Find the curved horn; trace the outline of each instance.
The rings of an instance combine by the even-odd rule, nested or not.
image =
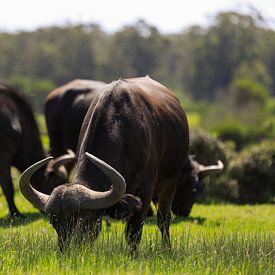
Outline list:
[[[212,165],[206,166],[199,164],[198,169],[200,174],[201,173],[202,173],[210,171],[218,171],[223,170],[224,166],[223,162],[220,160],[218,160],[217,165]]]
[[[32,165],[24,171],[20,178],[19,182],[19,186],[22,193],[27,200],[35,207],[39,209],[40,210],[45,211],[46,202],[48,201],[49,197],[49,195],[44,194],[34,189],[30,184],[30,180],[33,174],[40,168],[53,158],[54,157],[48,157]]]
[[[74,162],[76,160],[76,156],[74,152],[70,149],[68,149],[67,152],[67,154],[65,154],[53,160],[52,168],[55,170],[57,170],[60,166],[65,165],[69,163]]]
[[[113,205],[121,199],[124,194],[126,190],[126,185],[125,180],[121,174],[115,169],[103,161],[89,153],[85,153],[89,160],[93,162],[108,178],[112,184],[111,188],[107,191],[103,192],[97,192],[90,189],[81,185],[77,185],[76,189],[80,197],[80,208],[83,209],[90,209],[88,210],[97,209],[101,209],[109,207]]]

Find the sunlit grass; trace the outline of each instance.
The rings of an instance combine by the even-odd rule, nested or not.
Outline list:
[[[162,246],[159,232],[154,217],[146,220],[139,254],[131,255],[127,247],[124,236],[124,222],[114,221],[109,229],[103,221],[103,229],[99,237],[94,244],[84,243],[79,247],[71,246],[69,250],[62,254],[58,250],[56,234],[48,222],[47,216],[41,214],[22,198],[17,192],[16,203],[26,216],[24,220],[18,220],[10,221],[6,219],[7,211],[3,196],[1,196],[0,213],[0,273],[52,273],[56,274],[73,273],[93,273],[144,274],[158,273],[167,274],[171,273],[206,274],[274,274],[275,210],[273,205],[244,206],[224,205],[195,205],[190,218],[185,221],[175,217],[171,226],[172,251],[165,251]]]

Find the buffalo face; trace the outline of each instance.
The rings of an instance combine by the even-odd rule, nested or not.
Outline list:
[[[53,214],[52,212],[50,215],[50,222],[56,231],[58,236],[58,241],[60,249],[62,250],[73,240],[74,243],[79,243],[83,242],[83,239],[87,240],[90,244],[96,239],[98,235],[101,230],[102,222],[102,218],[101,211],[84,211],[76,212],[70,215]]]
[[[82,240],[82,236],[88,236],[91,242],[95,239],[100,231],[101,227],[101,220],[104,209],[111,207],[123,198],[126,188],[126,184],[124,179],[118,171],[103,161],[88,153],[86,153],[87,158],[94,163],[106,176],[112,184],[110,190],[102,192],[95,191],[87,187],[89,183],[79,184],[64,184],[56,187],[50,195],[42,193],[34,189],[29,183],[34,172],[50,161],[51,157],[42,160],[29,167],[21,176],[19,184],[21,192],[27,200],[40,210],[50,214],[51,223],[57,232],[61,250],[66,242],[70,241],[72,236],[79,236]]]
[[[172,210],[175,215],[180,216],[186,217],[190,214],[192,207],[200,193],[203,192],[204,187],[203,178],[210,172],[223,170],[223,164],[220,160],[216,165],[205,166],[201,164],[194,160],[193,156],[189,156],[181,172],[177,186],[177,188],[173,202],[172,206]]]
[[[189,157],[184,166],[181,172],[177,186],[176,192],[175,195],[172,205],[172,211],[175,215],[180,216],[187,217],[190,213],[197,196],[198,190],[197,188],[202,189],[202,183],[199,178],[199,177],[194,168],[191,161],[191,158]]]

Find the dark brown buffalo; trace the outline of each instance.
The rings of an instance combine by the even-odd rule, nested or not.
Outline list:
[[[65,85],[58,88],[49,94],[45,102],[45,112],[48,131],[50,139],[51,154],[56,157],[65,154],[66,150],[71,149],[76,152],[78,138],[80,131],[81,125],[84,119],[86,113],[93,100],[97,98],[102,89],[107,83],[90,80],[82,80],[78,79],[70,82]],[[182,170],[174,200],[172,206],[173,213],[179,216],[187,217],[198,195],[203,190],[201,180],[202,176],[206,174],[206,171],[220,168],[216,166],[204,166],[191,159],[190,157]],[[151,208],[149,216],[153,214]],[[71,168],[71,164],[67,167]]]
[[[125,216],[120,212],[131,212],[127,217],[126,238],[129,245],[135,249],[141,238],[143,223],[153,197],[157,199],[158,205],[157,220],[165,244],[170,244],[169,231],[171,212],[171,207],[181,171],[188,155],[189,135],[186,116],[177,98],[164,86],[148,77],[120,80],[105,86],[98,97],[92,102],[82,125],[78,146],[78,157],[75,177],[72,183],[56,187],[50,196],[37,191],[29,183],[33,173],[48,161],[48,159],[38,162],[25,171],[20,180],[20,187],[23,194],[34,206],[51,214],[51,221],[59,236],[60,245],[68,238],[77,225],[92,233],[92,238],[96,237],[100,229],[103,214],[115,214],[120,217]],[[139,201],[135,196],[141,198],[142,206],[140,207]]]
[[[203,191],[204,187],[202,179],[211,172],[220,171],[223,169],[223,163],[219,160],[217,165],[213,165],[205,166],[201,164],[194,160],[192,156],[189,156],[181,172],[180,178],[178,182],[177,188],[174,199],[172,205],[172,211],[175,215],[183,217],[188,217],[191,211],[192,207],[196,200],[199,194]]]
[[[14,192],[10,170],[12,166],[16,167],[21,172],[22,172],[33,163],[45,157],[40,138],[39,130],[35,121],[33,113],[29,103],[28,103],[23,95],[11,87],[7,86],[6,84],[0,83],[0,142],[1,146],[0,161],[0,183],[8,204],[10,216],[21,216],[14,202]],[[46,169],[42,169],[35,174],[32,179],[32,186],[44,193],[50,194],[54,187],[60,184],[64,183],[65,176],[63,175],[61,170],[56,169],[60,174],[61,177],[50,172],[55,167],[60,167],[56,162],[51,161]]]
[[[181,217],[188,217],[194,204],[196,201],[199,195],[204,189],[203,178],[207,175],[212,172],[219,171],[223,169],[223,163],[219,160],[217,165],[213,165],[205,166],[201,164],[194,160],[193,156],[189,155],[182,169],[178,180],[177,187],[173,201],[171,209],[174,214]],[[154,215],[153,209],[150,207],[148,214],[149,218]],[[157,203],[157,199],[153,197],[153,201],[156,206]]]
[[[45,103],[45,111],[46,121],[50,142],[50,152],[55,158],[67,153],[68,148],[76,152],[78,139],[82,123],[85,115],[93,99],[98,96],[99,89],[103,87],[106,83],[98,81],[76,79],[52,91],[47,97]]]

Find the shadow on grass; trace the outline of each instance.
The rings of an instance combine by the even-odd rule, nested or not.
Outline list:
[[[173,217],[171,223],[174,224],[182,222],[191,222],[196,224],[203,225],[206,220],[206,218],[204,217]],[[145,224],[157,224],[157,218],[155,217],[147,217],[145,221]]]
[[[172,220],[171,224],[176,224],[182,222],[190,222],[199,225],[204,225],[204,224],[207,220],[207,218],[198,216],[194,217],[191,216],[187,217],[181,217],[175,216]],[[145,221],[145,224],[151,224],[155,225],[157,224],[157,220],[156,217],[147,217]],[[209,222],[214,226],[220,226],[220,223],[218,222]]]
[[[46,219],[47,217],[47,215],[46,214],[38,213],[24,213],[24,216],[22,217],[12,217],[14,218],[8,217],[1,217],[0,220],[0,227],[6,228],[10,227],[14,227],[23,225],[28,224],[35,221],[39,219]]]
[[[194,217],[191,216],[187,217],[174,217],[172,223],[179,223],[183,221],[188,222],[190,222],[199,225],[204,225],[204,224],[207,220],[207,218],[198,216]],[[208,225],[214,226],[218,226],[217,227],[221,225],[221,223],[217,221],[208,221]]]
[[[183,221],[188,222],[194,223],[199,225],[203,225],[205,223],[206,219],[205,217],[192,217],[188,216],[190,217],[174,217],[173,221],[171,222],[174,223],[179,223]]]

